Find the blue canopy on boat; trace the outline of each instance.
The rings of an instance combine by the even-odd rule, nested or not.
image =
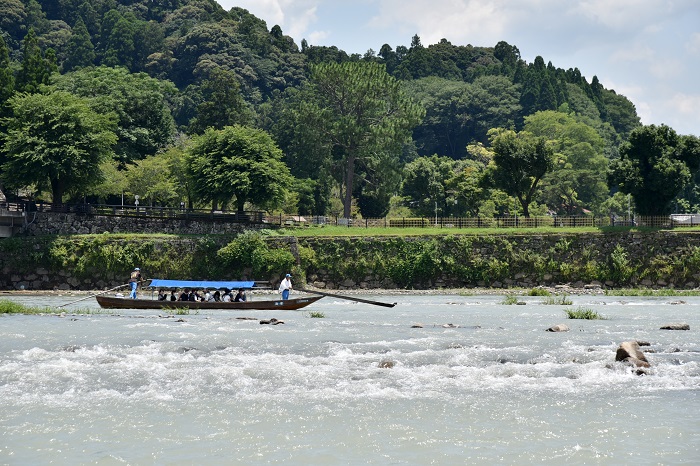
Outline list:
[[[226,288],[231,289],[241,289],[239,288],[249,289],[254,287],[255,283],[254,281],[203,281],[181,280],[152,279],[150,284],[148,286],[152,288],[182,288],[205,289],[222,289]]]

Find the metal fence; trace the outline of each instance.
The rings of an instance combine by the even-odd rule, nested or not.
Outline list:
[[[661,228],[694,227],[700,226],[700,214],[675,214],[668,216],[636,216],[629,218],[610,216],[553,216],[531,217],[508,216],[500,217],[435,217],[361,218],[347,219],[337,216],[310,216],[279,214],[270,214],[260,211],[235,211],[147,206],[90,204],[51,204],[27,202],[19,203],[4,203],[0,208],[6,211],[34,211],[56,213],[71,213],[81,215],[96,215],[118,217],[158,218],[266,225],[273,227],[298,227],[302,228],[325,225],[352,228],[430,228],[453,229],[480,228],[524,228],[559,227],[564,228],[595,227],[644,227]]]

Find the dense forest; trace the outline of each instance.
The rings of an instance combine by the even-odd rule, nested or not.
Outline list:
[[[7,196],[22,196],[54,203],[77,202],[116,203],[139,196],[143,205],[252,209],[304,214],[376,217],[427,215],[454,216],[627,214],[630,202],[638,214],[653,215],[700,210],[700,143],[696,137],[679,135],[667,126],[642,126],[632,103],[593,77],[588,80],[577,68],[564,70],[538,56],[531,64],[522,59],[517,46],[501,41],[493,46],[454,45],[446,39],[425,47],[416,34],[407,46],[385,44],[362,55],[300,43],[240,7],[226,11],[213,0],[0,0],[0,186]]]

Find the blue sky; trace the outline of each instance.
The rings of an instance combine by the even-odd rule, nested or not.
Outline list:
[[[596,74],[604,86],[628,97],[634,104],[644,124],[668,124],[679,133],[700,136],[700,0],[336,0],[217,0],[226,9],[236,6],[244,8],[265,21],[269,29],[276,24],[299,45],[303,38],[311,45],[334,45],[349,53],[365,53],[369,48],[378,51],[385,42],[394,48],[399,45],[409,46],[413,35],[418,34],[426,47],[445,38],[455,45],[494,46],[500,39],[517,46],[525,60],[531,63],[538,54],[560,68],[578,67],[589,81]]]

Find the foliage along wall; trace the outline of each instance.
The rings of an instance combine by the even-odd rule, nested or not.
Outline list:
[[[290,270],[298,283],[306,282],[324,288],[381,288],[420,289],[450,287],[529,287],[541,285],[573,284],[579,286],[597,282],[606,287],[628,287],[633,286],[695,288],[700,282],[700,235],[692,232],[612,232],[599,234],[470,236],[460,235],[420,237],[296,238],[250,233],[237,236],[184,237],[160,235],[147,236],[107,235],[21,237],[0,241],[0,289],[103,289],[125,283],[132,268],[139,265],[147,278],[198,279],[248,279],[276,281]]]

